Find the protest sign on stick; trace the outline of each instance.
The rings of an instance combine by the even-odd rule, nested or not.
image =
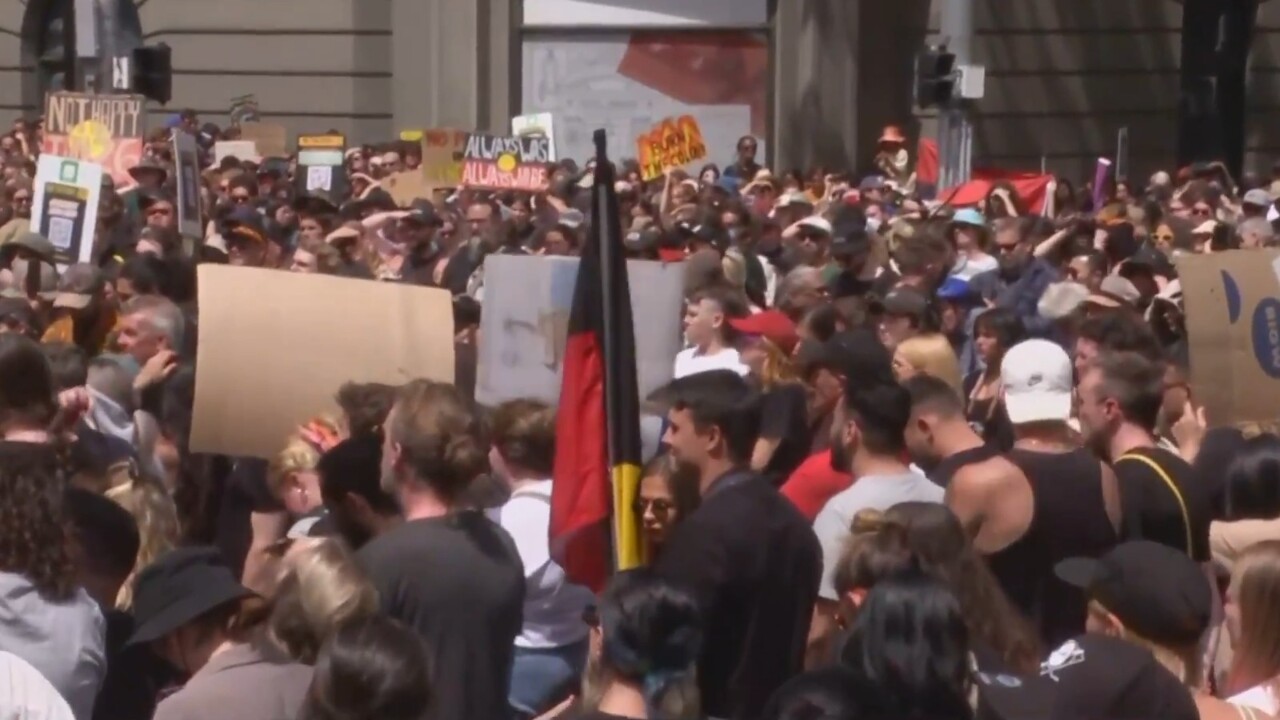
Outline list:
[[[145,131],[145,98],[140,95],[97,95],[88,93],[52,92],[46,95],[44,132],[41,153],[93,162],[101,165],[119,187],[132,185],[133,181],[128,171],[141,161]]]
[[[205,264],[198,268],[198,300],[201,311],[191,451],[255,457],[274,457],[297,426],[332,407],[334,392],[347,381],[399,384],[418,378],[454,382],[453,302],[448,290],[315,274],[281,272],[267,269]],[[355,323],[341,333],[333,332],[332,319],[351,315],[353,307],[378,318],[378,322]],[[244,350],[252,348],[253,362],[245,362]]]
[[[647,181],[661,177],[668,168],[679,168],[707,157],[707,151],[701,130],[695,118],[688,114],[677,118],[667,118],[636,139],[637,155],[643,179]]]
[[[549,183],[550,139],[546,137],[508,137],[475,133],[469,136],[464,155],[462,184],[467,187],[497,190],[515,190],[538,191],[545,190]]]
[[[48,239],[54,248],[54,259],[60,266],[78,262],[93,262],[93,245],[104,169],[96,163],[69,158],[42,154],[38,162],[32,201],[31,228]]]
[[[551,112],[543,112],[516,116],[511,119],[511,134],[517,137],[544,137],[549,139],[549,162],[557,161],[554,118]]]
[[[339,205],[346,194],[347,184],[345,165],[345,137],[341,135],[304,135],[298,137],[298,154],[295,184],[298,195],[311,195],[325,198],[335,206]]]

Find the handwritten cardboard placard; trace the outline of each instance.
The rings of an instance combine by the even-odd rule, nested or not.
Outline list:
[[[667,118],[636,139],[637,155],[643,180],[659,179],[668,168],[679,168],[707,157],[707,151],[702,132],[695,118],[688,114],[677,118]]]
[[[463,159],[469,135],[466,131],[446,128],[426,129],[421,139],[422,153],[422,169],[425,181],[429,187],[456,187],[462,183]]]
[[[242,140],[253,141],[256,145],[258,154],[264,158],[282,158],[287,156],[289,152],[288,139],[288,131],[286,127],[276,123],[254,122],[241,122],[240,127],[240,136]]]
[[[405,171],[388,176],[381,181],[381,185],[391,196],[398,207],[408,207],[416,199],[430,199],[432,193],[421,173],[414,171]]]
[[[140,95],[98,95],[86,93],[54,92],[46,94],[44,133],[41,150],[43,154],[85,160],[101,165],[118,186],[132,185],[133,181],[128,171],[141,161],[145,131],[145,98]]]
[[[405,284],[204,263],[198,268],[198,299],[201,308],[193,420],[190,441],[192,451],[267,458],[275,456],[299,425],[330,407],[337,387],[348,381],[400,384],[418,377],[452,383],[455,369],[451,296],[448,291]],[[352,313],[353,307],[378,318],[377,322],[357,323],[337,334],[326,320]],[[246,363],[243,348],[253,348],[253,361]]]
[[[220,164],[226,157],[232,157],[244,161],[258,162],[261,158],[255,142],[247,140],[238,140],[234,141],[219,141],[214,144],[214,164]]]
[[[545,190],[549,183],[550,139],[546,137],[508,137],[475,133],[469,136],[464,154],[462,184],[468,187],[485,189],[538,191]]]

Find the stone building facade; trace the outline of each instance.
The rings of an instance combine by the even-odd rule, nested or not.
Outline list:
[[[583,128],[602,123],[623,139],[658,113],[692,106],[708,130],[712,161],[727,162],[738,132],[758,134],[774,166],[784,168],[842,164],[866,170],[882,125],[900,124],[913,134],[933,132],[933,116],[913,108],[911,82],[915,53],[926,40],[938,40],[939,0],[272,0],[120,0],[135,3],[142,41],[173,47],[174,97],[168,108],[151,107],[153,123],[175,108],[194,108],[205,119],[223,123],[231,97],[253,93],[264,115],[299,132],[339,129],[358,143],[393,138],[400,129],[446,126],[502,131],[518,112],[553,111],[569,152],[583,151]],[[1082,179],[1096,156],[1112,152],[1118,128],[1129,127],[1134,174],[1172,163],[1175,141],[1181,6],[1174,0],[976,0],[974,60],[988,66],[986,98],[975,107],[975,165],[1052,170]],[[35,81],[41,19],[56,0],[0,0],[0,122],[39,113],[40,89]],[[1247,165],[1262,166],[1279,150],[1271,128],[1280,113],[1280,92],[1272,81],[1280,67],[1280,3],[1262,4],[1251,68]]]

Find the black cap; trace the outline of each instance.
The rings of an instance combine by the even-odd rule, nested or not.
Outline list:
[[[1191,720],[1198,720],[1199,715],[1194,699],[1178,678],[1158,663],[1149,650],[1123,640],[1101,635],[1082,635],[1063,644],[1042,664],[1038,675],[1028,677],[977,672],[979,703],[976,717],[982,720]]]
[[[438,214],[430,201],[423,199],[417,199],[411,203],[408,214],[404,216],[403,221],[415,223],[430,226],[439,227],[443,225],[443,221]]]
[[[850,256],[860,254],[870,250],[870,239],[866,229],[866,218],[861,209],[842,203],[832,219],[832,239],[830,250],[833,256]]]
[[[328,198],[323,196],[312,193],[308,193],[297,196],[293,203],[293,207],[296,212],[313,216],[318,215],[322,215],[337,214],[338,208]]]
[[[1197,642],[1211,621],[1212,598],[1208,580],[1199,566],[1182,551],[1152,541],[1140,540],[1122,543],[1100,558],[1072,558],[1059,562],[1055,568],[1056,575],[1065,582],[1079,588],[1113,614],[1130,630],[1152,642],[1184,645]]]
[[[238,582],[216,548],[195,546],[178,548],[167,553],[139,572],[134,584],[133,603],[135,630],[128,643],[132,645],[157,640],[224,604],[254,594]]]
[[[677,223],[676,228],[678,233],[686,238],[688,242],[704,244],[722,253],[730,247],[730,240],[727,232],[721,227],[711,222],[686,222]]]
[[[228,242],[233,238],[244,238],[265,244],[269,238],[262,215],[252,208],[246,207],[235,207],[223,222],[222,227],[222,234]]]
[[[806,378],[818,369],[827,369],[844,376],[847,382],[866,383],[895,382],[892,367],[892,356],[873,331],[865,328],[858,328],[834,334],[826,343],[808,340],[802,342],[797,353],[797,364]]]

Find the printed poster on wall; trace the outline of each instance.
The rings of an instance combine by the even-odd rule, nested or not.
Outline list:
[[[423,131],[421,142],[422,150],[422,161],[421,165],[425,181],[428,187],[457,187],[462,183],[463,161],[470,132],[449,128],[436,128]]]
[[[346,194],[347,182],[345,167],[345,137],[341,135],[304,135],[298,137],[298,154],[295,184],[298,195],[311,195],[323,197],[336,206],[340,204]]]
[[[681,117],[664,120],[648,132],[641,135],[636,139],[637,159],[641,169],[642,179],[647,181],[662,177],[667,168],[682,168],[691,163],[707,157],[707,148],[697,121],[690,114]]]
[[[198,240],[203,237],[203,229],[200,194],[200,171],[198,150],[195,138],[188,133],[179,129],[174,129],[172,139],[177,171],[176,183],[177,187],[177,208],[179,231],[187,240]]]
[[[691,115],[702,130],[709,161],[723,166],[734,161],[736,143],[742,136],[751,135],[758,141],[760,163],[768,160],[767,136],[769,53],[766,34],[753,30],[675,30],[617,31],[585,36],[568,31],[549,29],[528,35],[522,42],[522,108],[554,114],[556,147],[559,158],[571,158],[581,163],[593,155],[592,132],[599,127],[607,130],[610,157],[630,157],[634,151],[633,140],[667,118]]]
[[[557,161],[553,115],[547,112],[517,115],[511,119],[511,134],[517,137],[531,136],[548,138],[550,142],[549,148],[550,162]]]
[[[549,185],[550,139],[545,137],[508,137],[474,133],[469,136],[464,154],[462,184],[467,187],[496,190],[515,190],[538,191],[545,190]]]
[[[128,171],[141,161],[145,131],[145,98],[140,95],[100,95],[70,92],[53,92],[46,95],[44,132],[41,150],[43,154],[89,161],[102,166],[111,176],[118,188],[135,184]]]
[[[485,341],[480,344],[476,399],[489,406],[515,398],[535,398],[554,404],[558,402],[570,311],[579,263],[577,258],[523,256],[492,254],[484,260],[485,292],[481,334]],[[645,321],[635,323],[636,358],[639,392],[642,398],[672,380],[672,359],[682,346],[680,321],[683,304],[683,264],[630,260],[627,264],[634,316]]]
[[[55,263],[65,265],[77,262],[91,262],[103,173],[103,168],[98,164],[73,158],[42,154],[38,160],[30,225],[53,244]]]

